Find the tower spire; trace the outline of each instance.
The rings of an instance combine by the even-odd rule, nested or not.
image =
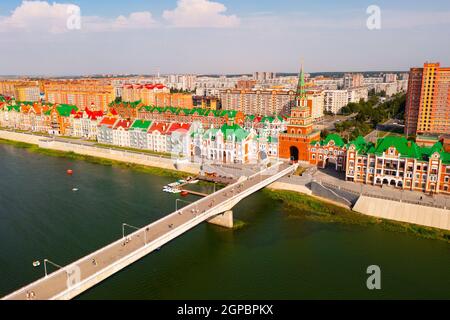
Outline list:
[[[300,70],[298,82],[296,94],[297,106],[299,107],[303,105],[302,101],[306,100],[306,96],[305,83],[303,67],[303,58],[301,61],[301,68]]]

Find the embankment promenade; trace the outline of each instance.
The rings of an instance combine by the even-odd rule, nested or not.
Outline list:
[[[37,145],[40,148],[65,152],[71,152],[82,155],[99,158],[145,166],[153,167],[170,170],[175,170],[190,174],[198,174],[200,169],[199,165],[190,163],[177,162],[169,157],[157,156],[149,154],[117,149],[113,148],[102,147],[76,140],[70,141],[67,139],[63,141],[44,136],[10,131],[0,130],[0,139],[10,140],[20,142]]]
[[[297,183],[291,183],[285,178],[270,185],[268,189],[292,191],[315,197],[324,201],[334,203],[365,215],[423,226],[445,230],[450,230],[450,210],[446,208],[439,208],[384,199],[379,199],[369,196],[357,195],[357,200],[354,206],[341,201],[341,197],[334,191],[321,185],[323,190],[319,193],[314,193],[311,187]],[[159,156],[125,150],[120,150],[113,147],[109,148],[74,139],[66,139],[62,140],[33,134],[4,130],[0,130],[0,139],[8,140],[36,145],[40,148],[64,152],[68,152],[91,157],[116,161],[122,163],[129,163],[141,166],[158,168],[187,174],[196,175],[200,172],[200,165],[187,162],[177,162],[169,157]]]

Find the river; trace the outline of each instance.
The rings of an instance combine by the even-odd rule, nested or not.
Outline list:
[[[450,245],[443,241],[422,239],[410,234],[385,231],[376,226],[362,226],[320,222],[291,217],[284,204],[272,200],[263,192],[258,192],[238,204],[233,210],[236,218],[248,224],[240,230],[229,230],[204,223],[78,297],[78,299],[292,299],[403,298],[450,298]],[[123,222],[140,227],[175,210],[175,199],[180,196],[161,192],[162,186],[175,179],[151,175],[122,168],[105,166],[42,155],[8,145],[0,145],[0,297],[44,275],[43,266],[33,267],[32,262],[46,258],[63,266],[121,237]],[[378,265],[381,269],[381,290],[368,290],[366,286],[366,270],[369,265]],[[204,191],[211,191],[211,186],[196,186]],[[74,176],[68,176],[65,171],[70,168],[74,171]],[[192,201],[197,197],[189,196],[183,200]]]

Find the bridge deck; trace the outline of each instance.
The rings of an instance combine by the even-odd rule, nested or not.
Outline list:
[[[254,186],[261,188],[271,183],[274,177],[278,178],[289,172],[293,168],[286,163],[279,163],[273,167],[262,171],[250,177],[246,180],[235,183],[226,187],[158,220],[143,228],[100,249],[95,252],[84,257],[65,267],[18,290],[3,298],[15,300],[37,299],[41,300],[48,299],[63,299],[68,291],[72,290],[78,292],[70,297],[88,289],[91,285],[83,289],[73,290],[83,282],[99,282],[108,276],[120,270],[138,259],[128,258],[140,250],[146,250],[141,257],[155,249],[162,244],[166,243],[212,216],[214,207],[220,209],[224,203],[232,201],[236,202],[256,191]],[[78,270],[77,277],[72,273]],[[106,274],[102,278],[102,271]],[[273,170],[269,175],[269,170]]]

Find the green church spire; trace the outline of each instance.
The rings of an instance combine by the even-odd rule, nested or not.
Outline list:
[[[303,63],[301,63],[301,68],[298,81],[296,96],[298,102],[300,107],[300,101],[302,100],[306,100],[306,96],[305,83],[303,68]]]

